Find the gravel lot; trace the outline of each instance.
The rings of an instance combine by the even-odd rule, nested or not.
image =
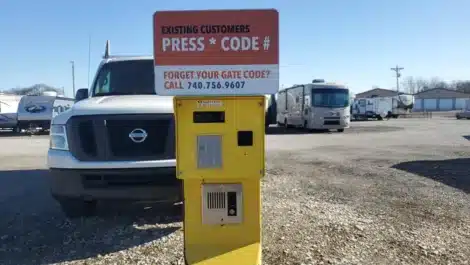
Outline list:
[[[305,133],[293,130],[287,132],[273,127],[267,137],[267,174],[263,182],[264,264],[470,264],[470,121],[441,118],[427,119],[402,119],[378,122],[357,122],[345,133]],[[48,145],[47,136],[18,137],[0,133],[0,264],[182,264],[183,240],[181,217],[177,209],[162,209],[153,205],[102,205],[97,217],[72,221],[65,219],[55,202],[49,197],[45,166],[45,155]]]

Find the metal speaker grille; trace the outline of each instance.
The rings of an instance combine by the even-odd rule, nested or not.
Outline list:
[[[226,193],[224,192],[208,192],[207,195],[206,199],[207,201],[207,208],[210,209],[225,209],[226,207]]]

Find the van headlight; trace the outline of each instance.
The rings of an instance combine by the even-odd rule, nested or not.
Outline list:
[[[51,125],[50,130],[50,147],[51,149],[60,150],[69,150],[68,147],[66,129],[65,125]]]

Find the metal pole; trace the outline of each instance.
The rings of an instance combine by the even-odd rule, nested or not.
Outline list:
[[[404,69],[403,67],[399,67],[397,64],[395,68],[391,68],[391,70],[395,72],[396,74],[397,94],[398,96],[399,92],[399,81],[400,75],[401,77],[400,71]]]
[[[398,95],[399,91],[399,75],[397,72],[396,79],[397,93]]]
[[[88,52],[88,88],[90,88],[90,71],[91,55],[91,34],[89,34]]]
[[[72,83],[73,93],[73,97],[75,97],[75,92],[76,94],[75,87],[75,74],[74,61],[70,61],[72,66]]]

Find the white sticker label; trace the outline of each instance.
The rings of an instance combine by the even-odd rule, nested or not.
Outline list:
[[[223,105],[222,101],[218,100],[198,100],[197,102],[197,106],[198,108],[205,107],[222,107]]]

